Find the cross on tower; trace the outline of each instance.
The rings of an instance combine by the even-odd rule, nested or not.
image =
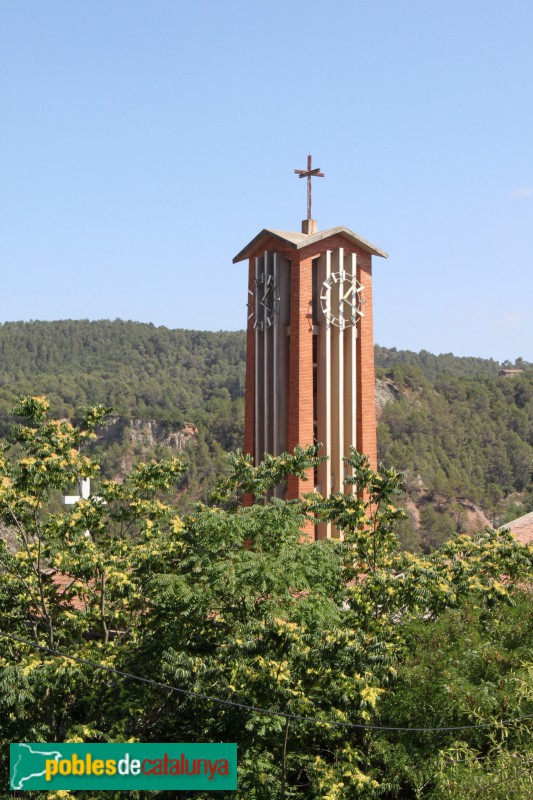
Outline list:
[[[311,221],[312,217],[311,209],[312,203],[312,188],[311,183],[312,177],[324,177],[324,173],[318,168],[312,169],[312,157],[309,153],[307,160],[307,170],[303,170],[295,169],[294,172],[299,175],[299,178],[307,177],[307,219]]]

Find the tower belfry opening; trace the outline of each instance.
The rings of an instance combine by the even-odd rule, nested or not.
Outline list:
[[[265,228],[233,259],[234,263],[249,260],[245,420],[244,450],[258,463],[266,452],[274,455],[316,442],[322,443],[321,453],[329,458],[304,480],[293,476],[288,480],[287,497],[291,499],[315,489],[325,495],[337,491],[353,492],[353,486],[344,486],[345,470],[344,457],[348,456],[352,445],[369,457],[372,468],[377,466],[372,298],[372,256],[387,257],[385,252],[343,225],[319,232],[316,222],[311,219],[311,178],[324,176],[319,170],[313,170],[309,156],[307,170],[294,170],[308,181],[308,219],[303,221],[301,233]],[[324,538],[337,535],[331,526],[322,523],[305,531],[310,538]]]

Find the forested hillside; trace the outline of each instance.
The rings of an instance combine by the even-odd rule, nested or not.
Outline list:
[[[384,405],[378,427],[378,456],[388,465],[394,464],[405,473],[411,520],[403,524],[402,534],[405,544],[426,549],[439,545],[456,531],[478,529],[483,521],[483,513],[495,527],[533,509],[533,368],[525,368],[523,374],[513,377],[491,377],[485,374],[458,377],[460,367],[458,363],[455,375],[443,371],[434,382],[429,381],[420,367],[400,365],[390,370],[377,369],[391,395],[391,400]]]
[[[65,321],[54,322],[6,323],[0,326],[0,436],[6,437],[11,422],[10,413],[15,398],[22,394],[46,394],[51,402],[51,414],[72,417],[79,408],[94,403],[103,403],[124,419],[152,419],[175,430],[188,423],[198,426],[199,432],[194,447],[190,447],[187,454],[191,464],[187,477],[188,498],[199,497],[226,465],[225,452],[242,446],[244,399],[244,335],[240,332],[204,332],[176,330],[128,321]],[[131,427],[126,424],[121,438],[116,438],[98,454],[106,474],[117,474],[125,462],[131,462],[131,456],[144,457],[147,451],[140,449],[132,454]],[[161,444],[153,455],[164,458],[166,448]]]
[[[0,367],[1,407],[3,411],[12,394],[28,388],[45,392],[51,397],[55,410],[70,416],[79,405],[99,401],[113,407],[115,413],[126,416],[153,417],[160,421],[178,423],[191,420],[211,424],[216,417],[225,419],[227,402],[241,398],[244,390],[244,341],[242,333],[215,333],[167,329],[151,325],[117,320],[92,322],[82,321],[7,323],[0,325]],[[225,446],[232,447],[237,443],[229,432],[221,429],[215,433]]]
[[[478,377],[482,376],[493,377],[497,376],[501,366],[496,360],[471,357],[457,357],[450,353],[435,355],[423,350],[418,353],[394,348],[386,348],[376,345],[375,350],[376,366],[388,372],[399,366],[407,366],[419,368],[427,381],[434,382],[445,374],[461,377],[474,376]]]
[[[14,399],[19,394],[47,394],[55,416],[73,416],[78,408],[96,402],[104,403],[125,420],[154,420],[174,431],[189,422],[198,427],[198,434],[186,451],[192,464],[187,479],[190,497],[199,497],[225,466],[224,452],[242,445],[245,341],[243,332],[206,332],[174,330],[133,321],[79,321],[8,323],[0,325],[0,436],[7,436]],[[533,509],[531,474],[533,466],[533,365],[519,361],[524,373],[514,378],[498,377],[500,365],[494,360],[416,353],[376,347],[376,371],[387,391],[378,429],[379,452],[384,462],[406,472],[410,521],[403,524],[402,537],[412,549],[431,547],[457,530],[479,525],[485,513],[492,524],[498,524]],[[115,475],[134,445],[125,423],[122,436],[113,440],[102,453],[104,470]],[[166,444],[157,444],[155,455],[165,455]],[[133,455],[146,455],[146,449]]]

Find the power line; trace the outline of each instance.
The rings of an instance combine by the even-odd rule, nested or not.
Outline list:
[[[203,699],[217,704],[239,708],[257,713],[302,721],[354,729],[409,732],[439,732],[486,728],[497,724],[512,725],[533,718],[533,714],[527,715],[510,720],[506,720],[459,726],[416,728],[418,727],[397,727],[350,723],[336,720],[326,720],[314,717],[308,717],[272,709],[267,709],[207,695],[156,681],[72,655],[33,642],[29,642],[16,636],[0,631],[0,636],[47,653],[54,656],[65,658],[90,667],[114,674],[126,679],[133,680],[198,699]]]

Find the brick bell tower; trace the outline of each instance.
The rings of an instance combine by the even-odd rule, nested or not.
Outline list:
[[[233,260],[233,264],[248,259],[249,267],[244,451],[258,463],[266,452],[274,455],[319,441],[323,446],[320,454],[329,456],[306,481],[293,477],[289,479],[286,497],[291,500],[315,488],[324,495],[339,491],[353,491],[353,487],[344,487],[345,467],[343,460],[352,445],[369,456],[373,469],[377,466],[372,290],[372,255],[387,258],[386,253],[344,226],[318,231],[316,221],[311,218],[311,177],[323,177],[319,169],[312,169],[309,155],[307,170],[294,170],[308,181],[307,219],[302,221],[302,233],[263,229]],[[303,532],[310,538],[323,538],[338,535],[330,524],[311,525]]]

